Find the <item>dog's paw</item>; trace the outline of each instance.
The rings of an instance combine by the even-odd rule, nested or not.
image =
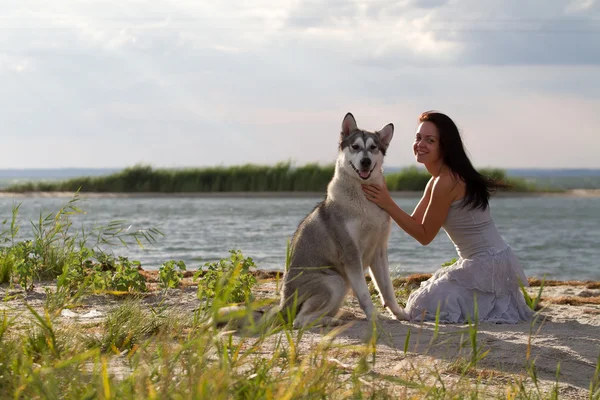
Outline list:
[[[375,314],[368,318],[367,319],[368,324],[365,328],[365,335],[362,340],[366,343],[373,341],[377,342],[379,338],[385,330],[383,323],[385,318],[377,314]]]
[[[400,321],[405,321],[409,320],[409,316],[402,308],[398,308],[400,309],[393,311],[393,313],[396,319]]]
[[[319,318],[311,319],[296,318],[293,323],[293,329],[308,329],[322,327],[334,327],[344,325],[345,321],[327,316],[324,316]]]

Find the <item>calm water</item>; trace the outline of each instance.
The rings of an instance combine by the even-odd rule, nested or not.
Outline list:
[[[146,269],[158,268],[162,262],[171,259],[184,260],[189,268],[196,268],[207,262],[227,256],[229,249],[241,249],[245,255],[253,258],[260,269],[283,269],[286,242],[292,235],[297,225],[320,199],[268,198],[155,198],[149,199],[93,198],[81,201],[78,205],[88,214],[76,218],[78,224],[89,227],[95,223],[105,224],[112,220],[127,220],[133,229],[142,229],[157,225],[165,235],[154,245],[149,245],[142,249],[136,246],[114,248],[113,253],[141,261]],[[535,198],[492,198],[492,214],[501,233],[521,260],[527,275],[560,279],[589,279],[600,280],[600,198],[564,198],[539,197]],[[390,239],[389,258],[393,273],[401,275],[417,272],[433,272],[442,263],[456,257],[455,249],[442,230],[431,245],[424,247],[394,225]],[[69,199],[61,198],[0,198],[0,219],[10,218],[11,206],[16,202],[22,202],[20,217],[22,224],[21,238],[28,238],[31,234],[29,220],[38,218],[41,209],[47,212],[55,211]],[[398,198],[397,203],[410,213],[419,199]]]

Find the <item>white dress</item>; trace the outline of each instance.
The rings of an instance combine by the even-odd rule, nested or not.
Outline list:
[[[441,323],[466,323],[468,314],[473,321],[475,298],[477,302],[479,321],[496,323],[516,323],[529,320],[534,313],[526,304],[519,283],[528,286],[527,279],[517,258],[499,234],[490,214],[489,207],[484,210],[459,207],[462,200],[456,200],[451,206],[443,227],[450,239],[454,244],[460,258],[451,266],[439,268],[430,279],[421,283],[420,287],[409,296],[405,310],[413,321],[434,321],[439,303]]]

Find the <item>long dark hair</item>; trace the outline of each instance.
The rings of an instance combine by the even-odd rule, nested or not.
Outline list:
[[[500,188],[506,188],[507,185],[479,173],[473,166],[465,151],[459,131],[455,123],[445,114],[434,111],[426,111],[420,115],[419,122],[430,122],[435,125],[439,133],[439,144],[444,164],[449,168],[454,175],[465,182],[466,190],[466,195],[461,203],[461,207],[479,208],[484,210],[488,207],[490,195],[496,190]]]

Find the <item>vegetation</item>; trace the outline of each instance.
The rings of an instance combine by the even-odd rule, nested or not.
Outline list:
[[[69,214],[77,212],[76,197],[51,218],[42,218],[34,240],[30,242],[19,241],[18,206],[14,209],[11,223],[0,233],[1,249],[0,263],[3,267],[5,303],[19,294],[16,284],[27,290],[23,298],[28,314],[9,307],[0,312],[0,399],[42,398],[63,399],[185,399],[205,398],[226,399],[301,399],[474,398],[553,399],[558,397],[558,383],[550,389],[539,386],[534,361],[528,358],[527,376],[503,376],[497,392],[490,392],[485,386],[498,377],[481,368],[480,364],[489,352],[478,338],[477,318],[464,329],[456,332],[461,356],[442,371],[439,364],[413,364],[410,357],[410,329],[399,357],[408,367],[402,375],[377,373],[377,338],[386,336],[384,331],[374,331],[361,343],[341,345],[334,339],[343,331],[343,327],[325,331],[319,340],[304,341],[307,331],[294,329],[282,321],[266,327],[254,336],[246,337],[216,328],[214,321],[220,307],[233,301],[245,301],[252,310],[251,290],[256,281],[249,271],[254,265],[253,260],[232,249],[229,257],[208,265],[203,273],[196,275],[200,300],[195,312],[181,313],[164,303],[167,291],[152,295],[147,284],[141,284],[137,262],[103,253],[98,243],[122,244],[152,241],[159,232],[152,228],[143,232],[128,233],[116,224],[98,228],[94,236],[76,232],[70,227]],[[70,322],[60,317],[62,312],[94,296],[108,296],[115,303],[103,318],[84,322]],[[159,287],[177,290],[186,266],[177,261],[166,261],[159,274]],[[36,308],[28,303],[27,291],[31,291],[40,277],[55,278],[55,289],[46,289],[46,303]],[[436,323],[429,348],[448,346],[449,335],[443,335]],[[600,360],[590,386],[590,398],[600,397]],[[156,296],[158,302],[144,303],[142,296]],[[428,354],[422,343],[418,354]]]
[[[84,212],[76,206],[80,198],[78,193],[56,213],[40,214],[37,222],[32,222],[34,239],[19,241],[20,223],[18,219],[19,205],[13,207],[11,221],[3,220],[0,235],[0,283],[18,282],[22,287],[29,291],[33,289],[34,279],[54,279],[59,277],[66,286],[73,287],[79,285],[80,280],[89,282],[91,289],[110,290],[144,290],[144,283],[138,274],[139,261],[130,261],[125,257],[115,257],[104,252],[101,247],[132,242],[142,245],[142,240],[153,243],[156,237],[163,234],[155,227],[145,230],[129,232],[126,224],[121,221],[114,221],[105,226],[96,226],[89,232],[75,230],[70,216]]]
[[[5,191],[14,192],[54,191],[111,192],[134,193],[142,192],[163,193],[224,192],[304,192],[309,191],[324,192],[334,172],[334,165],[309,164],[299,167],[294,167],[289,163],[280,163],[273,166],[250,165],[189,169],[154,169],[149,166],[138,165],[108,176],[76,178],[60,182],[32,182],[8,187]],[[423,191],[430,177],[426,171],[412,166],[399,172],[385,175],[389,189],[393,191]],[[510,190],[522,192],[542,190],[522,179],[507,177],[504,171],[499,169],[481,169],[482,173],[500,180],[510,186]]]
[[[457,262],[457,258],[454,258],[449,261],[445,262],[441,264],[441,267],[445,267],[450,266],[456,263]]]
[[[238,250],[231,250],[229,258],[212,263],[206,263],[205,268],[198,271],[194,276],[194,281],[198,280],[198,299],[210,301],[215,298],[223,299],[224,303],[237,303],[253,299],[251,290],[256,282],[255,277],[250,274],[250,268],[256,266],[251,258],[244,258],[243,254]]]
[[[160,286],[165,289],[171,289],[179,287],[180,284],[183,277],[183,272],[186,271],[186,264],[182,261],[177,261],[171,260],[166,262],[159,267],[159,278]]]

